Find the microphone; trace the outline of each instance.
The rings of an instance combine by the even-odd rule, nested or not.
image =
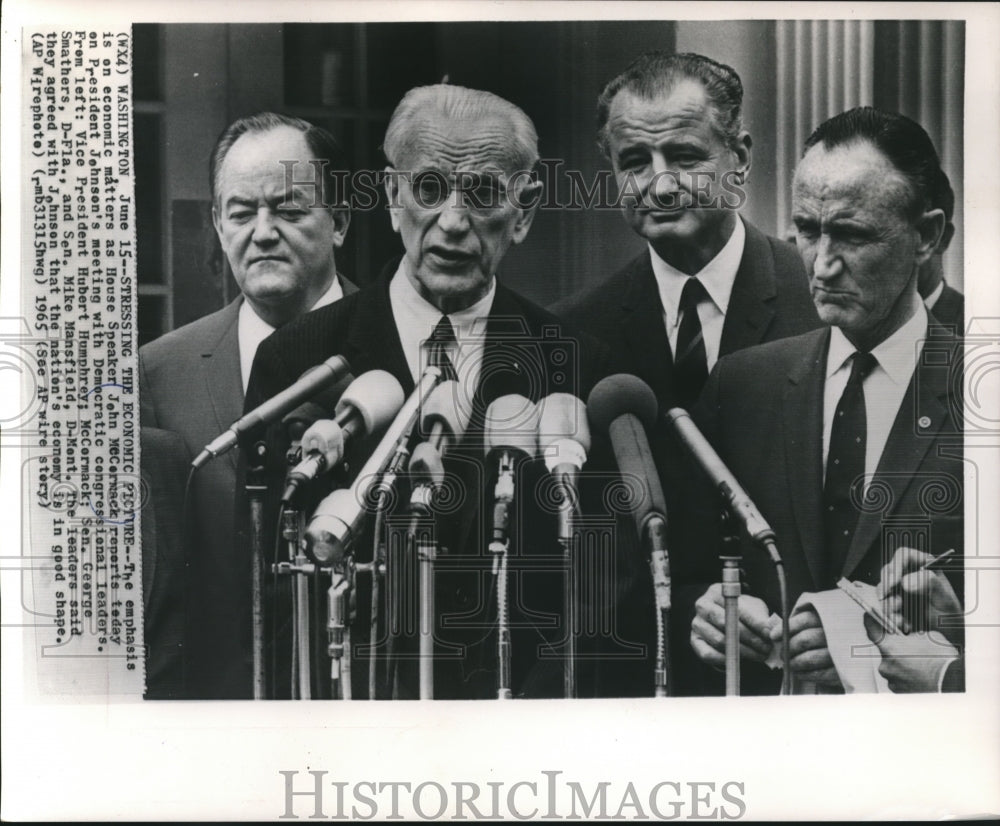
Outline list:
[[[380,476],[398,451],[408,440],[416,423],[420,408],[440,378],[441,370],[430,365],[425,370],[414,390],[401,407],[375,450],[364,465],[350,488],[335,490],[320,502],[305,533],[306,546],[309,553],[319,564],[338,563],[351,548],[367,512],[365,505]]]
[[[577,477],[586,461],[591,444],[591,438],[586,408],[582,400],[569,393],[554,393],[539,401],[538,449],[545,462],[547,470],[557,479],[562,495],[559,524],[559,537],[562,542],[572,541],[572,515],[577,499]]]
[[[398,380],[388,372],[381,370],[372,370],[355,379],[339,397],[334,420],[322,417],[311,425],[301,438],[303,448],[308,455],[289,473],[282,501],[288,503],[300,485],[316,478],[330,468],[337,466],[342,460],[346,441],[367,436],[385,427],[403,405],[404,395]]]
[[[519,454],[533,457],[537,449],[538,420],[540,412],[537,405],[521,394],[509,394],[495,399],[487,409],[484,422],[485,452],[487,457],[501,453]]]
[[[672,408],[667,413],[667,418],[672,424],[681,442],[703,470],[714,487],[719,491],[733,516],[740,521],[751,540],[766,546],[777,564],[781,563],[774,545],[775,534],[747,494],[700,431],[687,412],[681,408]]]
[[[226,431],[217,437],[205,447],[192,463],[194,469],[200,468],[212,459],[226,453],[235,446],[241,438],[258,427],[272,422],[346,375],[350,369],[348,362],[340,355],[330,358],[308,370],[293,384],[239,419]]]
[[[791,683],[789,640],[789,604],[785,571],[776,543],[776,535],[747,494],[684,409],[673,408],[667,411],[667,418],[672,424],[681,442],[694,458],[725,501],[729,513],[740,522],[750,539],[765,548],[776,570],[781,603],[782,631],[783,693],[790,693]],[[734,693],[738,693],[738,631],[730,630],[728,623],[739,621],[730,619],[727,606],[727,694],[730,689],[730,668],[736,672]],[[735,588],[735,594],[739,593],[739,575],[723,568],[723,594],[728,586]],[[727,580],[727,574],[734,578],[732,587]],[[729,664],[730,658],[736,662],[735,667]],[[734,637],[735,641],[731,643],[729,637]],[[730,597],[726,597],[728,607]]]
[[[487,462],[494,458],[498,464],[498,475],[494,490],[493,537],[490,547],[495,554],[505,552],[507,546],[511,506],[513,502],[515,482],[514,466],[518,457],[532,458],[537,448],[537,434],[540,411],[537,405],[522,395],[510,394],[495,399],[486,410],[484,421],[484,445]]]
[[[629,497],[630,508],[639,537],[662,545],[662,536],[665,532],[667,510],[658,473],[652,458],[646,431],[655,424],[658,408],[656,397],[647,384],[637,377],[629,374],[618,374],[604,378],[594,387],[588,399],[587,411],[594,428],[608,435],[621,474],[641,481],[645,495]]]
[[[594,428],[609,436],[620,474],[640,479],[645,496],[628,496],[629,507],[640,539],[645,549],[652,577],[656,614],[657,645],[654,672],[654,696],[667,696],[671,691],[671,678],[668,670],[669,652],[668,618],[671,607],[671,582],[669,558],[666,540],[667,510],[658,473],[653,461],[646,430],[655,424],[658,408],[656,397],[647,384],[637,377],[629,374],[617,374],[604,379],[594,387],[588,399],[587,410]]]
[[[431,393],[423,407],[420,431],[428,433],[428,439],[415,446],[409,464],[409,471],[421,484],[440,485],[444,480],[443,456],[450,446],[461,439],[469,424],[470,412],[463,410],[457,402],[460,388],[458,381],[450,380],[438,384]]]
[[[309,400],[304,402],[283,416],[281,420],[288,442],[298,445],[301,441],[304,433],[317,421],[329,418],[330,414],[336,410],[337,404],[345,391],[355,379],[354,374],[348,373],[334,385],[325,389]]]

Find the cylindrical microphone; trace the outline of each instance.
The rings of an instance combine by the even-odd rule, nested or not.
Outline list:
[[[293,384],[240,418],[226,431],[217,437],[205,447],[192,463],[193,468],[198,469],[212,459],[227,452],[235,446],[244,435],[263,425],[271,423],[338,380],[348,373],[350,368],[346,359],[338,355],[329,358],[321,364],[309,369]]]
[[[731,514],[740,521],[751,540],[773,548],[775,535],[750,498],[684,409],[672,408],[666,414],[681,442],[701,467],[714,487],[718,490],[726,503]]]
[[[288,502],[300,485],[317,477],[329,469],[339,465],[343,458],[345,443],[354,438],[362,438],[384,428],[403,405],[404,395],[398,380],[386,371],[372,370],[355,379],[339,398],[334,419],[322,418],[314,422],[302,436],[302,449],[307,455],[289,474],[282,501]]]
[[[434,389],[423,406],[421,417],[421,431],[427,434],[427,439],[414,448],[409,464],[410,474],[419,482],[440,485],[444,480],[443,456],[450,446],[462,438],[468,426],[470,415],[467,405],[458,404],[459,383],[453,379],[441,383]]]
[[[484,425],[485,451],[487,456],[497,451],[509,451],[534,457],[537,450],[538,423],[540,411],[537,404],[518,394],[509,394],[495,399],[487,408]]]
[[[592,444],[585,403],[574,395],[566,393],[553,393],[539,401],[538,449],[549,471],[558,475],[564,473],[574,474],[582,469]]]
[[[669,555],[666,540],[667,510],[658,473],[653,461],[646,430],[655,424],[658,408],[656,397],[647,384],[637,377],[627,374],[619,374],[605,378],[595,386],[588,400],[587,410],[594,428],[609,436],[621,476],[640,480],[642,494],[628,497],[629,506],[651,570],[656,608],[657,641],[654,674],[654,696],[667,696],[670,692],[668,619],[671,607],[671,581]]]
[[[655,424],[658,408],[656,397],[647,384],[637,377],[629,374],[617,374],[604,379],[595,386],[588,399],[587,411],[592,425],[597,431],[608,434],[621,475],[640,481],[644,496],[629,496],[629,505],[640,537],[645,537],[651,518],[656,517],[665,525],[667,511],[658,472],[652,458],[646,431]]]
[[[406,439],[414,428],[421,406],[440,378],[440,370],[435,367],[427,367],[411,395],[402,406],[377,447],[360,471],[351,488],[336,490],[320,502],[305,534],[307,550],[320,565],[340,561],[351,548],[367,511],[366,506],[371,491],[395,453],[400,439]]]
[[[566,393],[554,393],[539,401],[538,451],[548,470],[556,480],[561,494],[559,513],[559,539],[565,543],[572,541],[573,526],[572,519],[578,498],[577,489],[577,477],[586,461],[591,442],[590,431],[584,402],[574,395]]]

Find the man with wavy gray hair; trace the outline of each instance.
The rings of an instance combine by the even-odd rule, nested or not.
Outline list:
[[[355,375],[374,369],[388,370],[409,395],[429,362],[459,381],[457,403],[472,416],[466,434],[445,459],[445,467],[459,494],[459,507],[435,518],[437,545],[448,550],[437,579],[435,630],[442,657],[435,662],[435,698],[496,697],[496,642],[491,643],[496,607],[496,583],[487,546],[496,468],[484,463],[484,420],[488,406],[502,396],[519,395],[533,403],[555,392],[585,397],[598,375],[593,366],[598,348],[566,334],[557,318],[503,286],[498,275],[506,252],[527,237],[542,188],[531,171],[538,158],[536,131],[529,117],[517,106],[489,92],[442,84],[411,89],[393,112],[385,138],[385,190],[392,224],[406,251],[372,286],[284,327],[262,344],[253,367],[247,409],[278,393],[306,369],[337,353],[347,358]],[[520,535],[532,539],[520,546],[519,561],[532,568],[510,574],[514,652],[511,688],[515,696],[559,696],[563,684],[558,658],[543,660],[538,651],[557,642],[562,575],[552,569],[552,553],[558,558],[553,515],[527,496],[519,517]],[[415,637],[393,639],[398,658],[394,681],[380,671],[375,691],[377,697],[414,697],[416,684]],[[534,491],[543,480],[536,462],[523,465],[519,490]],[[356,664],[354,696],[368,696],[367,668]],[[368,618],[370,593],[358,592],[357,616]],[[370,535],[355,544],[360,558],[372,552]],[[405,514],[408,492],[397,497]],[[532,554],[549,555],[546,568]],[[367,635],[367,621],[357,630]]]

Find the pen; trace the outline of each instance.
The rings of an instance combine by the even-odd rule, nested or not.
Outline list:
[[[919,570],[937,570],[937,569],[942,561],[950,557],[955,553],[955,549],[952,548],[929,560],[921,566]]]
[[[937,556],[930,559],[919,567],[910,572],[911,573],[918,571],[935,571],[941,564],[955,553],[955,548],[950,548]],[[884,599],[899,590],[899,583],[897,580],[887,592],[882,582],[878,583],[877,590],[880,599]]]

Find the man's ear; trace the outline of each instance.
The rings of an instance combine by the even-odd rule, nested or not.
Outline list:
[[[527,235],[533,221],[541,199],[543,185],[542,181],[533,181],[523,185],[518,193],[519,215],[513,231],[512,238],[513,243],[518,244],[522,242]]]
[[[335,249],[339,249],[343,244],[346,238],[351,219],[351,212],[350,207],[345,204],[343,205],[329,208],[334,222],[334,230],[333,245]]]
[[[399,233],[400,229],[398,217],[399,199],[399,173],[392,166],[387,166],[384,170],[385,176],[384,181],[384,185],[387,198],[389,215],[392,227],[395,232]]]
[[[934,209],[926,212],[918,218],[915,225],[919,235],[919,239],[916,250],[916,263],[920,265],[927,261],[934,253],[945,229],[946,220],[943,209]]]
[[[745,182],[750,172],[752,157],[752,141],[751,137],[747,131],[743,130],[739,135],[733,147],[733,152],[736,158],[737,163],[734,170],[740,177],[740,182]]]
[[[212,209],[212,221],[213,225],[221,244],[222,238],[222,234],[220,218],[217,205],[213,204]]]

